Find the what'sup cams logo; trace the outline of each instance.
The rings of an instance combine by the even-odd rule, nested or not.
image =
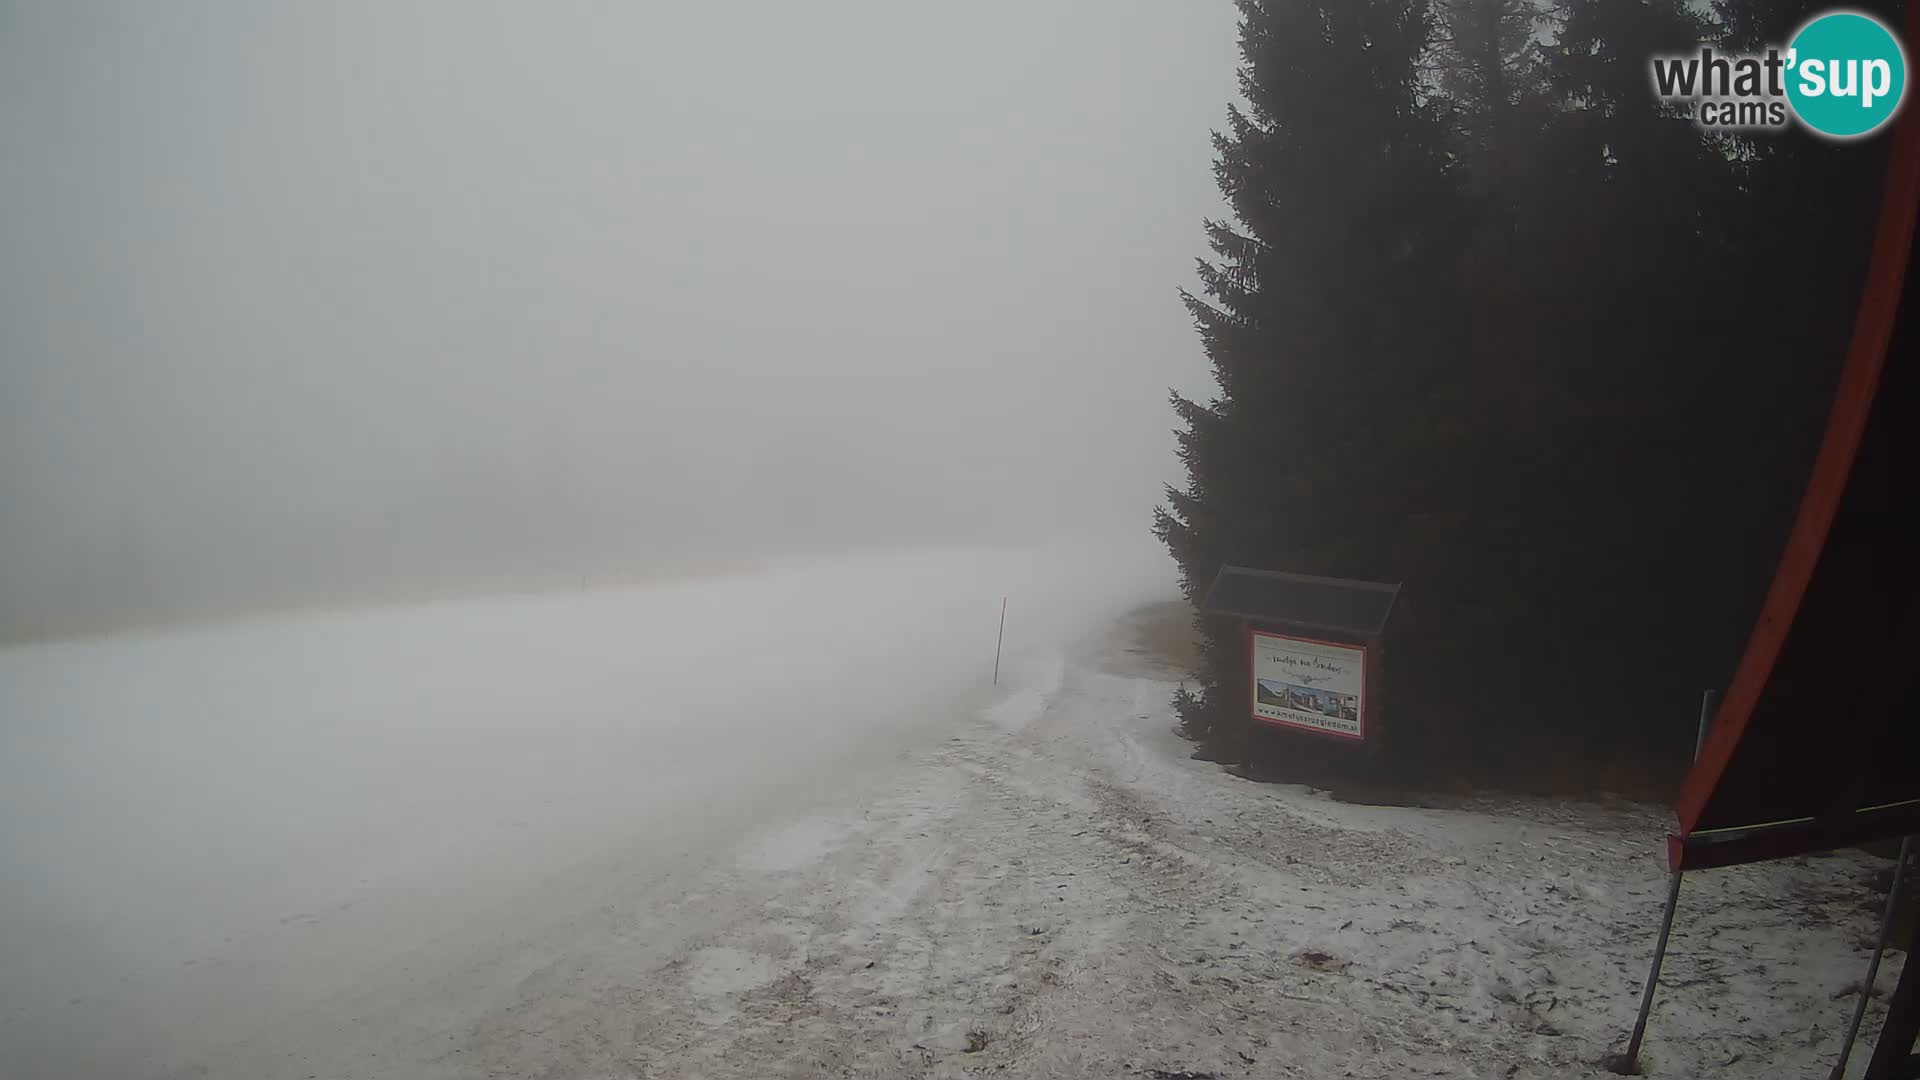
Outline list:
[[[1795,120],[1815,135],[1838,140],[1861,138],[1882,130],[1898,112],[1905,96],[1907,64],[1903,46],[1892,30],[1870,14],[1837,9],[1817,16],[1802,26],[1786,44],[1753,54],[1724,54],[1703,46],[1696,54],[1657,56],[1651,59],[1652,88],[1659,98],[1691,109],[1696,124],[1708,130],[1733,131],[1780,130]]]

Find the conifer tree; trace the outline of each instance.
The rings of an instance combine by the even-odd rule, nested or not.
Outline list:
[[[1216,178],[1233,218],[1205,223],[1212,258],[1198,264],[1203,295],[1183,294],[1217,378],[1218,396],[1205,404],[1173,395],[1187,480],[1156,513],[1155,530],[1177,560],[1189,598],[1197,599],[1222,564],[1238,563],[1352,577],[1390,577],[1404,548],[1402,526],[1420,489],[1421,400],[1437,374],[1454,212],[1443,126],[1418,89],[1419,67],[1431,30],[1426,0],[1239,0],[1242,107],[1230,107],[1226,130],[1215,134]],[[1186,729],[1217,759],[1239,759],[1248,725],[1244,649],[1230,626],[1207,625],[1199,693],[1184,694],[1178,704]]]

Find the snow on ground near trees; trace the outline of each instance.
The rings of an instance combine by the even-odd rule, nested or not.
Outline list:
[[[877,557],[657,587],[506,598],[235,625],[0,652],[0,1075],[280,1077],[1086,1076],[1547,1077],[1602,1075],[1592,1063],[1625,1041],[1664,893],[1660,808],[1484,799],[1425,809],[1345,805],[1303,788],[1246,783],[1187,757],[1166,704],[1177,677],[1130,647],[1122,614],[1170,591],[1158,553],[1125,546]],[[1875,924],[1867,858],[1844,854],[1690,877],[1645,1057],[1649,1075],[1816,1075],[1833,1059]],[[1011,595],[1002,685],[988,686],[1000,595]]]

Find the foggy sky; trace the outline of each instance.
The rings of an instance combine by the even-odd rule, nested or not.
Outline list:
[[[1207,367],[1174,290],[1189,283],[1203,217],[1220,213],[1207,142],[1234,92],[1234,15],[1226,0],[945,0],[567,3],[98,3],[0,2],[0,635],[102,617],[528,574],[570,574],[684,553],[1042,537],[1089,526],[1145,529],[1162,483],[1177,479],[1166,388],[1205,393]]]

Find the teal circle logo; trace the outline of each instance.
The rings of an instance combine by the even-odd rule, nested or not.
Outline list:
[[[1831,11],[1806,23],[1789,44],[1786,94],[1797,117],[1815,133],[1838,139],[1849,139],[1870,134],[1890,121],[1902,104],[1906,83],[1906,58],[1899,39],[1874,16],[1848,11]]]

